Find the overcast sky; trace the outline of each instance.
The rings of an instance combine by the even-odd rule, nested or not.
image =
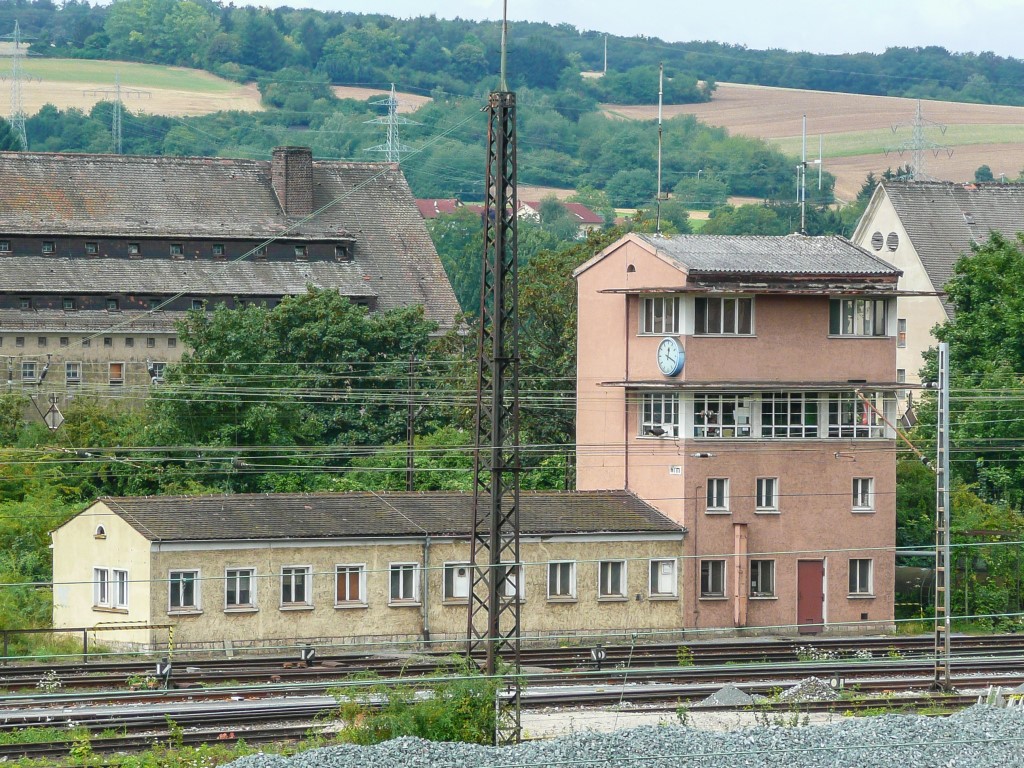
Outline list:
[[[580,29],[597,30],[620,35],[656,36],[668,41],[710,40],[759,48],[775,48],[833,53],[869,51],[878,53],[891,46],[942,46],[952,51],[991,51],[999,55],[1024,58],[1024,0],[726,0],[508,0],[510,20],[529,20],[571,24]],[[358,12],[375,12],[404,17],[435,14],[443,18],[500,19],[502,0],[294,0],[270,4]]]

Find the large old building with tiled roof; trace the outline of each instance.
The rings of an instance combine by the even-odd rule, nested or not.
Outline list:
[[[454,641],[465,638],[470,583],[468,562],[472,493],[251,494],[187,497],[103,497],[52,533],[54,560],[54,627],[93,627],[104,642],[163,647],[172,626],[174,648],[277,647],[293,643]],[[523,635],[560,637],[645,632],[661,638],[679,637],[682,593],[679,562],[685,530],[634,495],[622,492],[573,493],[525,492],[520,497],[521,565],[514,578],[521,605]]]
[[[275,148],[271,161],[228,159],[20,153],[0,153],[0,357],[7,358],[10,387],[39,392],[42,372],[49,359],[45,388],[70,391],[144,385],[181,354],[174,326],[186,310],[218,305],[275,304],[284,296],[303,292],[310,286],[335,290],[374,311],[412,304],[423,305],[427,316],[443,328],[452,325],[459,306],[401,171],[391,164],[316,161],[307,147]]]
[[[887,260],[901,270],[898,326],[897,365],[899,376],[907,382],[919,383],[924,351],[936,343],[931,331],[934,326],[949,319],[953,310],[942,294],[957,261],[971,250],[971,245],[985,243],[992,232],[999,232],[1011,239],[1024,230],[1024,184],[966,184],[942,182],[905,182],[883,181],[876,189],[852,237],[853,242]]]

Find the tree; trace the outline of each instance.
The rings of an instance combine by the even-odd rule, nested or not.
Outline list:
[[[993,173],[991,169],[986,163],[977,168],[974,174],[974,180],[979,183],[992,182],[994,179]]]
[[[443,214],[426,222],[428,230],[463,312],[474,314],[479,312],[481,282],[481,270],[484,244],[483,237],[483,223],[480,214],[465,207],[460,207],[452,214]]]
[[[9,122],[0,116],[0,151],[19,151],[23,149],[20,139]]]
[[[615,173],[608,181],[605,189],[611,201],[616,207],[631,208],[636,208],[654,199],[655,195],[656,178],[654,172],[646,168],[639,167],[628,170],[624,169]]]

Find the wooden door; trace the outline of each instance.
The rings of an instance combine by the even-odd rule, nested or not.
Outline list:
[[[799,634],[813,634],[821,632],[823,628],[824,600],[824,560],[800,560],[798,564],[797,622]]]

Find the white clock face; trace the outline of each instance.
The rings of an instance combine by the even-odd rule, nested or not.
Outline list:
[[[664,375],[669,376],[675,376],[682,370],[685,360],[684,352],[677,340],[668,336],[662,340],[658,347],[657,354],[657,360],[659,368]]]

